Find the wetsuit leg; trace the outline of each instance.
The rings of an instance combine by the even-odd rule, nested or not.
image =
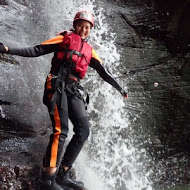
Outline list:
[[[56,103],[54,111],[54,115],[50,113],[51,112],[50,107],[48,107],[52,124],[53,130],[52,129],[52,133],[50,136],[50,140],[47,148],[46,153],[43,160],[43,166],[46,167],[58,167],[58,166],[60,163],[61,158],[64,146],[65,138],[67,137],[68,129],[68,113],[67,96],[65,92],[64,90],[61,95],[59,93],[56,98]],[[60,105],[63,104],[62,106]]]
[[[77,96],[70,96],[72,97],[68,97],[68,105],[69,117],[72,123],[73,123],[74,129],[73,129],[75,134],[73,136],[71,140],[66,149],[63,159],[62,164],[69,167],[72,166],[72,165],[80,152],[83,146],[89,135],[89,130],[90,124],[88,120],[84,103],[82,99]]]

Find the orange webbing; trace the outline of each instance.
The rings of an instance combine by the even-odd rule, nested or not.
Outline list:
[[[50,166],[51,167],[56,167],[57,159],[58,147],[59,143],[59,139],[61,131],[61,124],[59,115],[57,106],[56,104],[54,114],[55,126],[55,130],[53,140],[51,150]]]
[[[52,74],[49,74],[47,78],[46,84],[46,88],[47,90],[51,90],[52,88],[51,82],[52,76]],[[53,95],[52,93],[48,93],[48,97],[49,101],[50,101]]]
[[[64,36],[62,35],[58,35],[60,36],[57,36],[48,40],[41,43],[41,45],[45,45],[54,44],[58,44],[62,42],[63,42]]]
[[[47,81],[46,86],[47,90],[51,90],[52,88],[51,83],[52,75],[50,73],[47,78]]]
[[[92,58],[94,58],[100,62],[102,65],[102,61],[97,54],[93,48],[92,50]]]

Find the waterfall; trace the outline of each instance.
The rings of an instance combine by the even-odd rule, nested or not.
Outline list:
[[[88,111],[91,124],[91,134],[76,162],[75,167],[78,172],[78,178],[84,181],[88,189],[93,190],[140,190],[144,189],[151,190],[151,184],[148,178],[149,173],[144,165],[145,159],[147,163],[148,161],[145,150],[139,150],[134,146],[132,135],[129,133],[133,130],[129,126],[129,122],[127,110],[127,102],[124,101],[119,93],[115,89],[105,82],[90,68],[82,84],[89,89],[91,99]],[[93,45],[95,49],[102,59],[105,65],[114,75],[116,77],[120,75],[118,68],[121,62],[119,53],[114,44],[115,34],[111,32],[111,27],[105,20],[104,11],[101,6],[97,6],[95,1],[80,1],[74,0],[65,2],[57,0],[56,3],[49,0],[44,3],[47,5],[51,4],[51,8],[47,6],[50,25],[51,25],[50,34],[55,36],[56,32],[72,29],[72,19],[77,11],[83,9],[89,9],[95,16],[95,28],[91,32],[89,43]],[[57,22],[55,22],[56,18],[59,18]],[[121,84],[123,81],[117,81]]]

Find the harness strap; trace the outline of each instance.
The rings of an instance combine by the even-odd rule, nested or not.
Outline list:
[[[78,55],[76,56],[82,57],[83,55],[79,52],[75,50],[68,51],[69,53],[69,63],[72,64],[73,63],[72,58],[73,54]]]
[[[54,114],[54,113],[56,102],[58,95],[61,95],[61,104],[60,109],[63,109],[64,107],[63,102],[64,96],[62,92],[65,87],[67,84],[69,79],[69,75],[71,71],[73,64],[72,58],[73,54],[78,55],[80,57],[82,57],[82,54],[79,52],[75,50],[70,50],[72,51],[66,50],[65,52],[64,61],[63,65],[60,68],[60,70],[57,77],[56,84],[55,83],[56,90],[52,97],[51,101],[50,102],[51,107],[50,112],[50,114]],[[65,62],[67,55],[68,52],[69,54],[68,67],[66,67]],[[89,99],[89,97],[87,98]],[[89,100],[87,101],[89,102]]]
[[[63,90],[65,86],[65,82],[64,79],[66,75],[66,68],[64,68],[64,65],[62,65],[58,74],[55,86],[56,90],[55,91],[50,102],[51,107],[50,114],[54,114],[54,113],[56,102],[58,95],[61,95],[62,93],[62,88]],[[62,103],[62,100],[61,101]]]
[[[62,65],[58,74],[55,87],[56,87],[56,90],[52,97],[51,101],[50,102],[51,107],[50,114],[54,114],[54,113],[56,102],[58,95],[60,96],[61,94],[61,104],[60,108],[62,109],[64,108],[63,101],[64,103],[63,99],[65,98],[64,95],[63,90],[67,84],[69,79],[69,74],[71,73],[71,69],[73,66],[73,60],[72,62],[73,54],[74,54],[80,57],[84,56],[78,51],[74,50],[70,50],[66,49],[65,51],[65,55],[63,61],[64,59],[63,65]],[[89,101],[89,96],[87,92],[86,104],[87,103],[88,105]],[[83,90],[86,93],[83,87],[79,84],[79,89]],[[67,58],[67,54],[69,53],[69,56],[67,61],[68,65],[65,64]],[[70,77],[70,78],[75,80],[76,82],[77,78],[75,77]]]

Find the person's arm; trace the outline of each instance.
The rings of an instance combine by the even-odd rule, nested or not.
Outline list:
[[[0,47],[0,53],[5,53],[10,54],[17,55],[25,57],[36,57],[47,54],[53,52],[55,52],[57,50],[58,46],[57,44],[43,45],[38,45],[33,47],[17,48],[10,47],[4,46],[1,42]]]
[[[97,71],[101,78],[117,89],[125,99],[126,98],[128,97],[127,91],[126,93],[125,90],[122,89],[122,88],[112,76],[110,72],[106,70],[106,68],[101,64],[101,60],[99,58],[96,53],[94,54],[95,51],[93,50],[94,52],[92,52],[92,56],[91,61],[89,65],[91,67]]]
[[[49,53],[58,51],[58,48],[59,44],[63,41],[64,37],[63,35],[60,35],[43,42],[39,45],[32,47],[18,48],[8,47],[1,43],[0,44],[0,53],[5,53],[10,54],[17,55],[25,57],[36,57],[47,54]]]

